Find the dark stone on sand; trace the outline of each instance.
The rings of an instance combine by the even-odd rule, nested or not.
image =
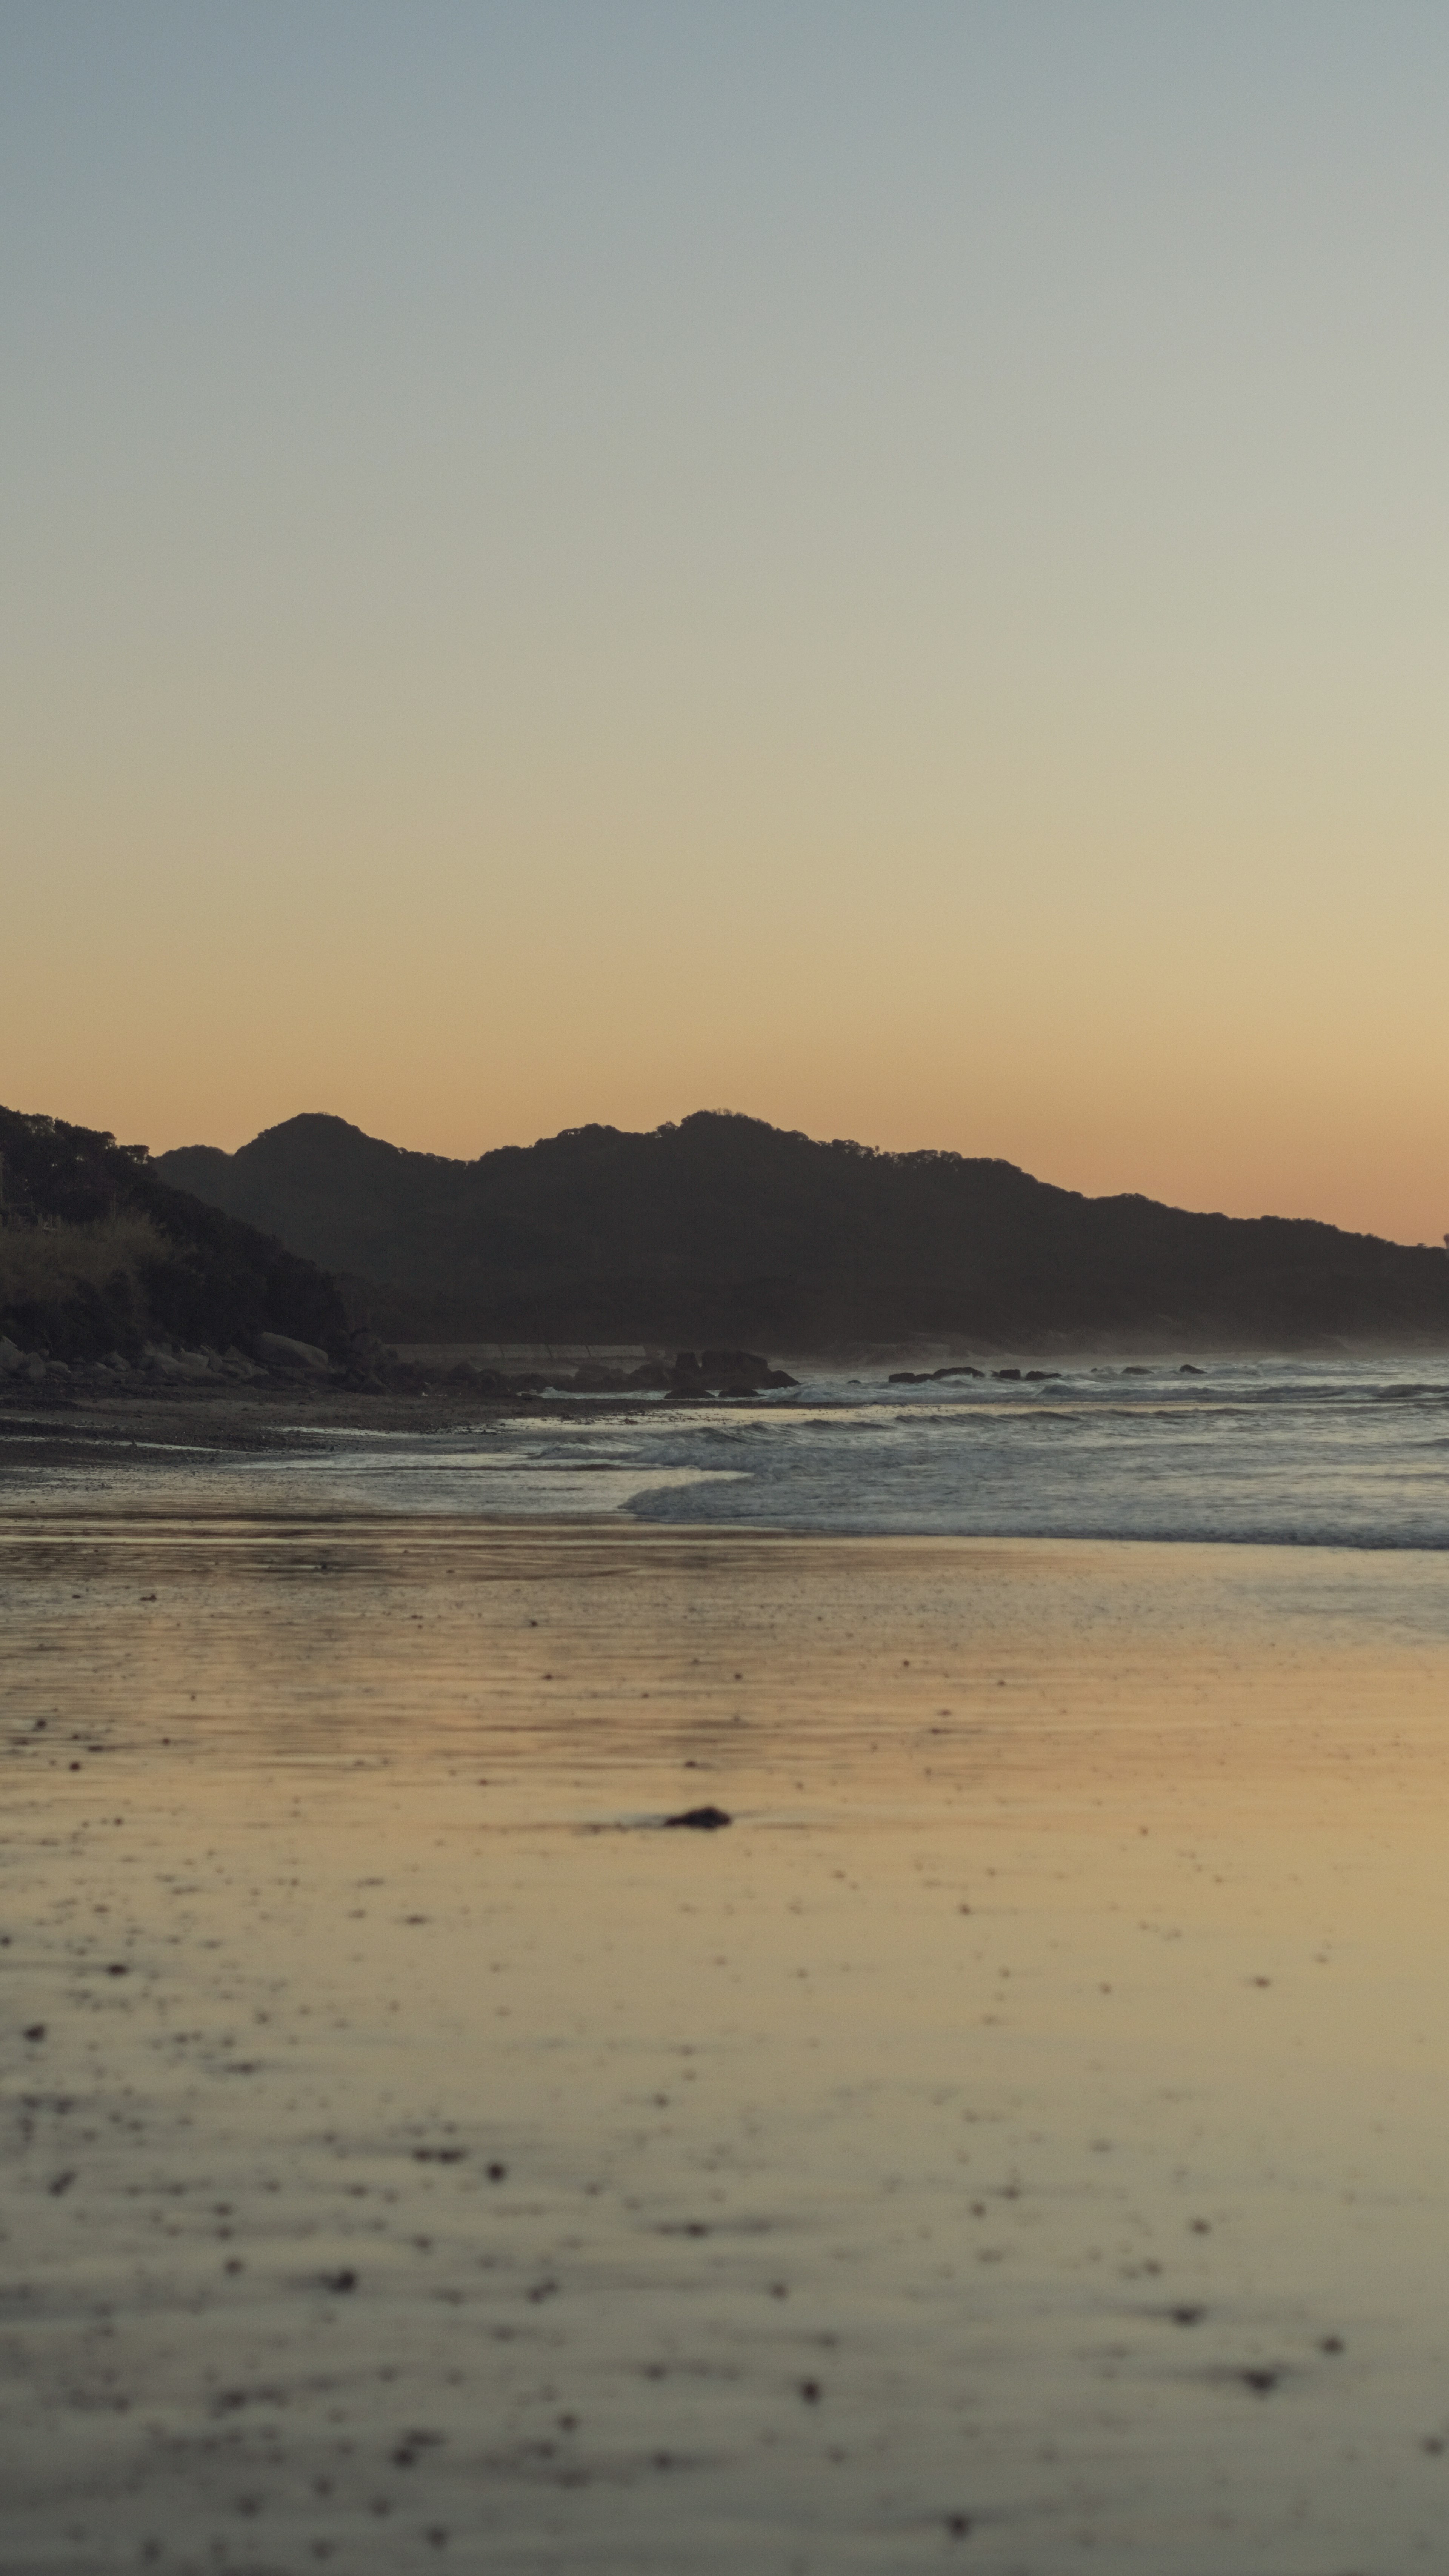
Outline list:
[[[664,1818],[666,1828],[687,1828],[702,1831],[715,1831],[732,1823],[732,1817],[714,1805],[705,1805]]]

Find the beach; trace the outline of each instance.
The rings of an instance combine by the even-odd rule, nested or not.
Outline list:
[[[1445,2136],[1442,1563],[1433,1553],[779,1534],[530,1520],[176,1509],[137,1478],[124,1505],[33,1504],[0,1520],[5,1652],[3,2292],[6,2571],[512,2569],[972,2568],[1032,2576],[1092,2563],[1148,2576],[1345,2576],[1435,2563],[1449,2468],[1440,2269],[1449,2229]],[[733,1819],[711,1833],[665,1822],[705,1804]]]
[[[1438,2576],[1449,2567],[1449,1181],[1445,1152],[1444,340],[1449,10],[1423,7],[564,5],[13,0],[0,17],[5,346],[4,1041],[0,1085],[0,2576]]]

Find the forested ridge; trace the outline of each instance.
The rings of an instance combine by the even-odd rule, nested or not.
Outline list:
[[[1184,1212],[1137,1195],[1092,1198],[1042,1182],[1004,1161],[933,1151],[889,1153],[844,1140],[823,1142],[733,1113],[703,1112],[643,1134],[594,1125],[463,1161],[396,1148],[332,1116],[299,1115],[233,1153],[195,1146],[159,1157],[158,1173],[349,1279],[382,1331],[425,1336],[739,1341],[795,1352],[856,1338],[883,1341],[933,1334],[1000,1344],[1129,1335],[1172,1342],[1291,1348],[1342,1340],[1449,1341],[1449,1262],[1441,1251],[1406,1247],[1311,1221]]]
[[[332,1278],[271,1235],[176,1187],[142,1146],[121,1145],[112,1134],[0,1107],[0,1333],[70,1360],[115,1351],[133,1355],[154,1335],[191,1345],[251,1349],[259,1332],[285,1333],[339,1354],[349,1345],[344,1303]]]

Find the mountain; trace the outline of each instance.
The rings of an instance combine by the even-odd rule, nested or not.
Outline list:
[[[1409,1248],[1308,1221],[1185,1213],[1136,1195],[1093,1199],[1040,1182],[1006,1162],[940,1152],[886,1153],[845,1141],[819,1142],[740,1115],[702,1112],[643,1135],[594,1125],[465,1161],[399,1150],[330,1115],[297,1116],[232,1154],[195,1146],[158,1157],[159,1175],[351,1279],[353,1299],[379,1329],[402,1337],[715,1341],[799,1352],[855,1339],[894,1342],[922,1336],[1028,1347],[1134,1338],[1160,1346],[1309,1348],[1338,1340],[1449,1344],[1449,1261],[1442,1252]]]
[[[339,1289],[318,1267],[273,1238],[175,1186],[142,1147],[119,1145],[112,1135],[0,1107],[0,1331],[27,1350],[47,1349],[59,1359],[88,1359],[116,1350],[133,1357],[147,1336],[251,1352],[258,1332],[278,1333],[346,1355],[349,1329]]]

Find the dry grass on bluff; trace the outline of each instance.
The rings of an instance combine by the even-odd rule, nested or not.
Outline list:
[[[101,1287],[119,1271],[136,1280],[144,1264],[164,1260],[173,1249],[150,1218],[143,1214],[127,1214],[89,1224],[38,1228],[0,1227],[0,1309],[32,1303],[48,1304],[68,1296],[79,1282]]]

